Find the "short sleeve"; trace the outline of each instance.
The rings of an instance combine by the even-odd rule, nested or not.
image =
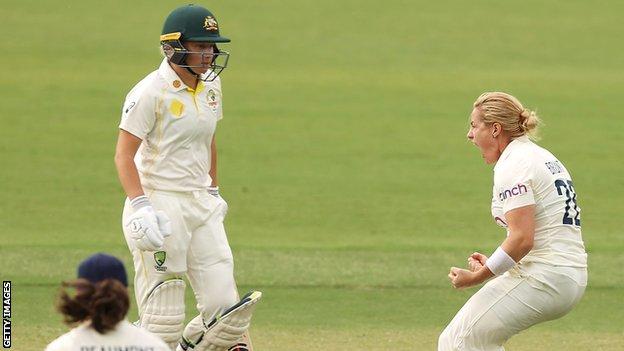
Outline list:
[[[535,200],[532,181],[533,173],[529,163],[521,162],[511,162],[497,170],[495,174],[495,186],[496,192],[495,194],[502,205],[503,214],[511,210],[522,207],[536,204]]]
[[[131,92],[126,98],[122,110],[121,121],[119,125],[119,128],[128,132],[143,140],[154,127],[156,116],[153,100],[148,96],[139,92]]]

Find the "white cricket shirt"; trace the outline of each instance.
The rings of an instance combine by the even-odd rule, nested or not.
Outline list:
[[[158,337],[139,327],[132,325],[128,321],[124,320],[118,323],[115,329],[104,334],[100,334],[87,323],[84,323],[58,338],[52,342],[46,347],[45,351],[71,351],[100,350],[123,350],[146,351],[170,351],[169,347]]]
[[[580,206],[578,206],[576,192],[570,174],[561,162],[550,152],[530,141],[528,137],[524,136],[512,141],[504,150],[494,168],[494,182],[492,204],[492,214],[496,222],[503,227],[508,227],[504,214],[513,209],[534,204],[536,226],[533,248],[520,262],[539,262],[557,266],[580,267],[587,267],[587,258],[581,234]]]
[[[165,59],[157,70],[150,74],[141,81],[128,93],[123,107],[120,128],[138,137],[143,140],[135,159],[143,187],[153,189],[177,191],[191,191],[204,189],[211,185],[211,178],[209,174],[211,161],[210,146],[217,122],[223,117],[221,104],[222,98],[220,78],[216,79],[212,82],[199,82],[195,91],[185,85]]]

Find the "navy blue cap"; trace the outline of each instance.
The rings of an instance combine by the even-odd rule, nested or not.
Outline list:
[[[121,282],[124,286],[128,287],[126,271],[123,264],[120,260],[113,256],[102,253],[97,253],[84,260],[78,267],[78,278],[82,278],[87,280],[94,284],[106,279],[115,279]]]

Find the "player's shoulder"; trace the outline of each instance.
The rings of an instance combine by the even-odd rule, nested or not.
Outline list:
[[[219,76],[217,76],[214,80],[210,81],[205,81],[205,84],[206,88],[215,90],[220,91],[221,89],[221,77]]]
[[[126,115],[132,111],[137,111],[136,105],[147,106],[152,106],[151,102],[154,102],[161,93],[167,86],[165,81],[158,73],[158,71],[153,71],[136,84],[127,94],[122,109],[122,114]]]
[[[65,350],[70,347],[73,346],[74,342],[79,335],[82,326],[80,326],[75,328],[60,336],[47,345],[45,351],[58,351]]]
[[[68,333],[67,333],[60,336],[56,339],[49,343],[45,349],[45,351],[59,351],[64,350],[65,347],[68,342],[68,338],[67,337]]]
[[[495,174],[502,175],[516,172],[520,170],[530,168],[532,161],[530,156],[524,152],[526,150],[514,150],[514,152],[499,160],[495,167]]]
[[[153,71],[142,79],[131,88],[126,97],[126,99],[131,98],[137,99],[154,92],[161,84],[162,78],[158,75],[157,71]]]
[[[570,174],[564,164],[553,153],[543,147],[539,147],[536,153],[537,155],[535,158],[535,166],[538,170],[537,174],[542,177],[546,179],[551,179],[554,175],[554,177],[558,177],[571,178]]]
[[[556,168],[560,168],[564,169],[563,164],[559,161],[555,155],[545,148],[535,143],[531,142],[523,145],[523,149],[520,149],[516,157],[517,163],[532,168],[536,176],[539,176],[548,173]]]
[[[494,168],[494,175],[495,181],[503,181],[509,177],[516,177],[521,174],[530,175],[535,167],[536,163],[540,157],[538,155],[538,150],[539,146],[527,139],[523,140],[515,141],[507,147],[510,149],[506,149]]]

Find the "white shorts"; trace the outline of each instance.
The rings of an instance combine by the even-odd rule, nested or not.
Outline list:
[[[579,301],[584,293],[587,282],[587,272],[586,268],[559,267],[538,263],[521,263],[504,274],[491,280],[470,298],[460,310],[439,337],[438,351],[494,351],[504,350],[503,345],[510,337],[538,323],[559,318],[569,312]]]

